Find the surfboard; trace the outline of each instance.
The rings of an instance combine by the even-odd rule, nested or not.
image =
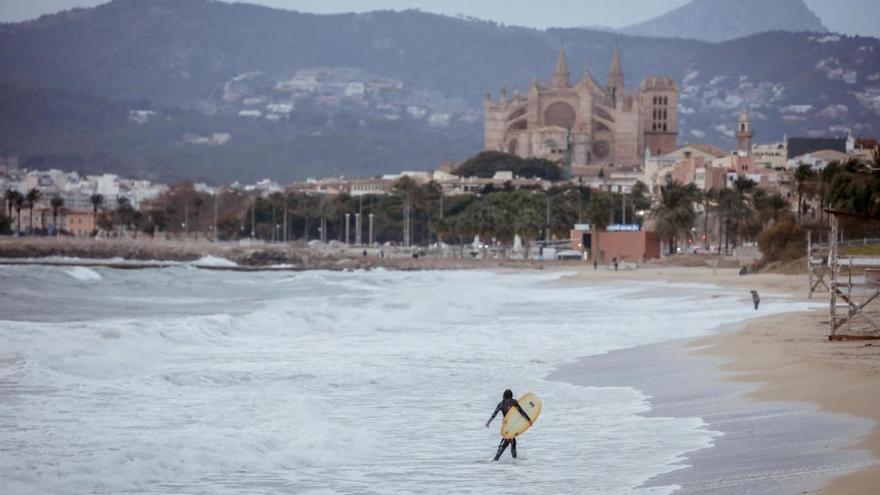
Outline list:
[[[530,424],[516,407],[511,407],[504,417],[501,426],[501,434],[504,439],[510,439],[515,438],[521,435],[530,428]],[[533,424],[536,421],[542,409],[542,403],[540,398],[534,393],[529,393],[525,394],[518,399],[519,404],[532,420]]]

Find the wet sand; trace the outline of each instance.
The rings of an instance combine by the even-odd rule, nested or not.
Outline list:
[[[651,485],[681,485],[680,493],[841,494],[876,494],[880,488],[880,428],[880,342],[828,342],[827,337],[827,311],[819,310],[757,318],[702,339],[636,348],[588,358],[561,368],[550,377],[586,386],[633,386],[652,396],[652,414],[699,416],[708,421],[710,429],[723,432],[713,448],[690,453],[683,464],[690,467],[654,479]],[[615,273],[608,270],[582,270],[567,279],[573,283],[606,282],[617,280],[665,280],[673,282],[704,283],[742,289],[745,303],[751,289],[758,289],[763,298],[788,297],[807,299],[807,276],[765,274],[742,276],[729,269],[644,267]],[[826,294],[816,294],[813,299],[820,307],[828,303]]]

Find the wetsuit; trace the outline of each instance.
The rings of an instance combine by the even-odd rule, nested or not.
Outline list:
[[[516,400],[511,398],[512,399],[503,399],[497,406],[491,417],[486,424],[487,427],[500,411],[504,417],[511,407],[516,407],[522,416],[530,422],[532,421],[526,412],[522,408]],[[516,447],[517,443],[515,438],[511,439],[506,439],[502,438],[497,450],[494,460],[497,461],[503,453],[507,446],[511,445],[511,453],[513,458],[517,458]]]

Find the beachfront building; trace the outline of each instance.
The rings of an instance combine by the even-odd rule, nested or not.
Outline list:
[[[643,80],[637,91],[626,90],[619,51],[615,49],[606,85],[600,85],[586,67],[580,80],[572,85],[565,51],[560,51],[552,81],[546,85],[533,80],[527,94],[514,93],[510,98],[503,89],[497,102],[487,93],[484,103],[484,150],[501,151],[525,158],[536,157],[562,162],[570,154],[572,166],[604,165],[639,166],[644,158],[646,149],[657,156],[675,149],[678,133],[677,111],[678,89],[672,78],[651,76]]]
[[[30,231],[55,235],[60,234],[68,234],[76,236],[89,236],[95,231],[94,214],[91,209],[61,207],[54,215],[48,200],[44,198],[35,204],[32,216],[30,209],[22,208],[20,230],[18,223],[18,215],[14,214],[11,219],[11,229],[14,233],[19,231],[24,233]]]
[[[654,232],[641,229],[639,225],[611,225],[605,231],[594,232],[589,224],[576,224],[570,231],[571,250],[585,253],[585,259],[602,263],[609,263],[615,258],[620,262],[638,263],[661,258],[661,242],[659,236]]]

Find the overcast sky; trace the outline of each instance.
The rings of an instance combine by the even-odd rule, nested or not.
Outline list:
[[[461,14],[509,24],[533,27],[609,26],[617,28],[643,21],[686,3],[690,0],[445,0],[252,0],[248,2],[289,9],[321,13],[417,8],[426,11],[453,15]],[[880,37],[880,0],[805,0],[809,6],[831,31]],[[20,21],[78,6],[94,6],[107,0],[0,0],[0,21]]]

